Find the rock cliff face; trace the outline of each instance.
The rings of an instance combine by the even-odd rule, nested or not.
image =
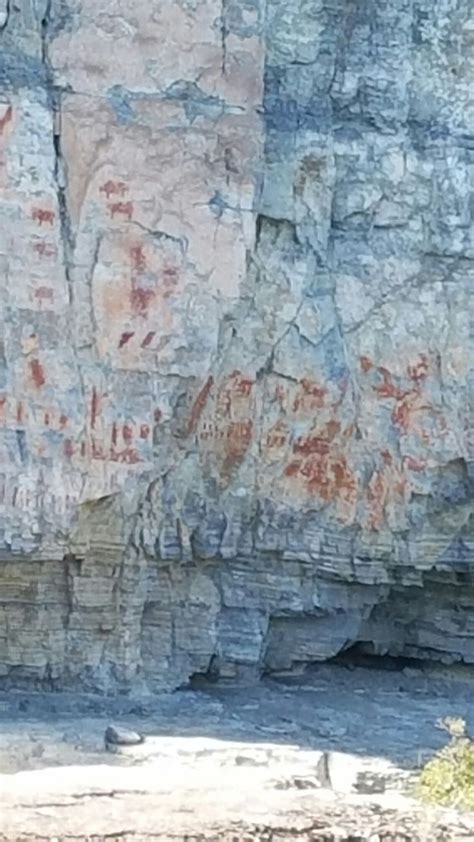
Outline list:
[[[470,0],[139,0],[0,0],[0,263],[2,331],[0,347],[0,671],[5,680],[161,689],[178,686],[200,672],[245,679],[301,662],[326,659],[355,644],[375,652],[474,662],[473,458],[469,435],[473,351],[469,297],[474,281],[473,169],[474,151],[474,17]]]

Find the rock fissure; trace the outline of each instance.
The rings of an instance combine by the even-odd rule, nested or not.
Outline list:
[[[221,0],[220,28],[221,36],[221,45],[222,57],[221,64],[222,74],[226,76],[227,70],[227,38],[229,33],[227,27],[227,0]]]
[[[60,220],[60,237],[63,249],[64,270],[69,292],[69,300],[72,307],[73,305],[74,290],[71,268],[73,262],[74,246],[74,240],[71,222],[67,202],[67,190],[66,185],[67,173],[61,149],[61,93],[55,92],[53,99],[53,137],[54,159],[54,175],[57,191],[58,208]]]
[[[10,4],[11,0],[4,0],[0,5],[0,31],[6,29],[8,25],[9,21],[11,8],[10,9]]]
[[[25,1],[21,9],[0,4],[2,51],[0,62],[0,275],[4,326],[0,344],[0,672],[5,684],[171,689],[204,672],[237,681],[332,658],[352,645],[395,657],[474,663],[471,622],[473,550],[469,396],[472,384],[469,291],[473,278],[469,183],[469,0],[460,0],[447,18],[421,0],[363,7],[317,0],[310,11],[303,2],[209,0],[166,7],[139,2],[134,12],[86,0],[80,6]]]

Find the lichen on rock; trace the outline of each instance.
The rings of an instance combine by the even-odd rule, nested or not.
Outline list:
[[[451,735],[451,742],[427,762],[422,771],[417,788],[419,797],[424,801],[440,805],[468,810],[474,810],[474,744],[472,740],[466,733],[466,724],[464,720],[458,718],[449,720],[446,724],[446,729]]]

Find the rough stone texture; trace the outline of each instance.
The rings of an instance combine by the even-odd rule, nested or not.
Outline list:
[[[378,652],[474,662],[472,363],[469,292],[474,280],[473,180],[474,130],[474,23],[471,0],[233,0],[134,0],[24,0],[20,3],[0,2],[0,259],[2,332],[0,351],[0,670],[6,681],[170,688],[200,672],[243,679],[328,657],[357,642]]]
[[[218,684],[204,692],[183,691],[131,699],[125,695],[97,696],[78,693],[0,693],[0,841],[7,842],[154,840],[278,840],[290,838],[323,842],[452,842],[474,840],[474,814],[429,807],[413,800],[413,791],[420,765],[449,738],[433,726],[438,717],[454,710],[472,723],[472,680],[464,681],[468,668],[425,667],[421,670],[380,671],[323,664],[309,669],[303,679],[265,680],[253,687],[237,688]],[[143,745],[120,747],[120,754],[107,754],[103,741],[104,724],[110,719],[146,735]]]

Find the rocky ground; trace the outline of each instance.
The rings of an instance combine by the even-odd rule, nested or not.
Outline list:
[[[160,697],[134,698],[22,693],[0,693],[1,744],[0,749],[0,840],[93,839],[239,839],[394,840],[474,839],[474,816],[419,806],[411,795],[419,764],[445,742],[445,735],[434,726],[438,717],[458,714],[473,722],[472,684],[467,673],[425,672],[388,661],[389,670],[333,664],[315,667],[300,676],[282,676],[248,688],[209,684]],[[144,743],[112,753],[105,750],[104,733],[110,722],[145,735]]]

